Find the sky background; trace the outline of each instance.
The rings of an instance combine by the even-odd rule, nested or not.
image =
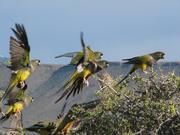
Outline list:
[[[54,59],[54,56],[68,52],[81,50],[80,37],[80,31],[84,31],[84,38],[86,43],[90,45],[93,50],[97,50],[104,53],[104,59],[111,61],[120,61],[122,59],[153,52],[154,51],[164,51],[166,54],[166,61],[180,61],[180,0],[0,0],[0,53],[2,56],[9,57],[9,37],[13,34],[10,28],[13,27],[15,23],[23,23],[26,29],[31,47],[31,58],[39,58],[44,63],[62,63],[64,64],[69,62],[69,59],[65,58],[59,59]]]

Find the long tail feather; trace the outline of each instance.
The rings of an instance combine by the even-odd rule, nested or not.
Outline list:
[[[7,97],[16,85],[14,82],[13,84],[9,85],[2,97],[1,100],[2,103]]]
[[[79,77],[81,78],[78,78],[75,80],[69,85],[68,86],[70,87],[66,87],[64,92],[61,96],[61,97],[56,100],[55,103],[59,102],[62,98],[66,96],[66,101],[70,96],[72,93],[74,97],[78,92],[79,94],[79,91],[83,89],[83,78]]]
[[[61,100],[62,100],[63,97],[67,95],[69,91],[68,90],[64,90],[66,91],[55,101],[55,104],[59,102]]]
[[[3,116],[0,118],[0,124],[4,123],[5,121],[9,119],[10,115],[7,114]]]
[[[129,77],[129,75],[131,75],[137,68],[133,66],[128,74],[121,80],[116,84],[116,86],[120,85],[123,81]]]
[[[67,57],[71,58],[72,57],[79,52],[69,52],[71,53],[67,53],[60,55],[56,56],[55,58]]]

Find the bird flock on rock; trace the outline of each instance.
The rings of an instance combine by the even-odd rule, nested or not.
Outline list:
[[[26,91],[28,87],[28,85],[26,81],[29,77],[36,69],[40,64],[40,59],[30,59],[30,50],[31,50],[26,31],[22,24],[15,24],[15,28],[11,28],[14,34],[15,35],[10,37],[9,47],[10,59],[10,65],[6,66],[11,70],[11,75],[8,86],[3,93],[0,98],[0,113],[1,111],[0,126],[6,121],[10,119],[12,124],[6,129],[13,130],[20,132],[22,134],[27,131],[31,132],[35,132],[41,135],[48,135],[52,134],[54,135],[63,134],[67,134],[79,126],[80,122],[80,118],[73,118],[73,114],[71,108],[65,117],[63,113],[59,114],[56,120],[52,121],[40,121],[29,127],[23,127],[23,123],[22,118],[23,118],[22,111],[33,101],[33,97],[29,96]],[[64,98],[66,102],[70,96],[74,97],[81,92],[84,88],[89,86],[89,78],[93,77],[99,72],[105,69],[109,66],[108,61],[102,59],[103,53],[98,51],[95,51],[85,44],[83,37],[83,31],[80,34],[81,47],[82,45],[82,51],[76,52],[71,52],[60,55],[55,57],[56,58],[67,57],[71,58],[70,64],[76,67],[73,72],[69,79],[62,87],[58,89],[55,94],[60,96],[55,100],[55,104],[59,102]],[[115,84],[118,86],[127,78],[138,69],[142,69],[142,72],[146,73],[148,68],[153,66],[157,61],[164,58],[165,53],[159,51],[152,53],[127,59],[123,59],[124,64],[131,64],[132,66],[130,70],[126,76]],[[7,111],[3,112],[2,106],[6,106],[6,110]],[[88,108],[88,104],[83,104],[84,108]],[[60,95],[60,91],[64,92]],[[95,108],[96,104],[93,104]]]

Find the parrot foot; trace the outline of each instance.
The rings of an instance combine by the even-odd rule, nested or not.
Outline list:
[[[17,116],[18,111],[17,113],[14,114],[14,118],[18,118],[18,114]]]
[[[83,82],[88,88],[89,85],[89,81],[85,79],[84,78]]]
[[[3,116],[7,115],[3,112],[1,112],[2,116]]]
[[[19,111],[18,109],[14,115],[15,118],[18,118],[21,113],[20,109]]]
[[[26,90],[27,89],[27,85],[25,81],[20,82],[17,86],[19,88],[23,90]]]

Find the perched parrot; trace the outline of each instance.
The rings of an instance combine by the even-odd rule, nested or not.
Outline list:
[[[131,64],[133,65],[131,69],[127,75],[119,82],[116,84],[118,85],[123,82],[126,78],[138,69],[140,69],[144,72],[146,72],[146,71],[148,67],[152,67],[152,65],[156,63],[158,60],[163,59],[164,59],[164,57],[165,53],[163,52],[153,52],[155,53],[146,54],[148,55],[139,56],[128,59],[123,59],[123,61],[127,61],[123,64]]]
[[[84,49],[85,49],[88,55],[86,59],[90,61],[99,60],[102,58],[103,54],[103,53],[96,51],[94,52],[89,46],[85,47],[85,44],[83,38],[83,32],[81,32],[80,36],[81,44],[83,48]],[[60,55],[55,57],[56,58],[64,57],[68,57],[72,58],[70,63],[71,65],[75,65],[77,66],[81,63],[83,62],[84,58],[84,52],[82,51],[78,52],[72,52]]]
[[[71,94],[74,96],[77,94],[79,94],[80,90],[81,92],[85,84],[88,86],[89,85],[88,78],[94,74],[102,70],[103,69],[108,67],[108,62],[104,60],[102,60],[95,63],[91,62],[90,63],[89,61],[87,65],[83,65],[82,70],[80,73],[78,70],[75,70],[73,74],[71,76],[70,80],[66,82],[64,86],[59,90],[58,89],[57,93],[63,89],[65,90],[63,94],[62,93],[61,97],[56,100],[55,103],[59,102],[62,98],[66,96],[66,99],[68,99]]]
[[[4,117],[3,115],[0,119],[0,122],[1,124],[5,121],[9,119],[10,117],[14,115],[15,117],[17,114],[21,114],[21,113],[24,108],[25,107],[29,105],[29,102],[30,104],[33,100],[34,99],[30,96],[26,95],[24,95],[24,97],[20,99],[16,99],[16,101],[14,100],[13,104],[11,101],[11,104],[7,104],[8,106],[7,110],[4,115]]]
[[[16,37],[10,37],[10,61],[11,65],[9,67],[12,71],[12,72],[8,87],[5,92],[1,100],[1,102],[10,94],[14,87],[16,87],[16,86],[20,88],[25,87],[26,83],[25,82],[31,74],[36,68],[40,63],[40,60],[36,59],[30,60],[30,47],[28,41],[28,39],[24,26],[19,24],[15,24],[15,28],[17,29],[12,29]]]

